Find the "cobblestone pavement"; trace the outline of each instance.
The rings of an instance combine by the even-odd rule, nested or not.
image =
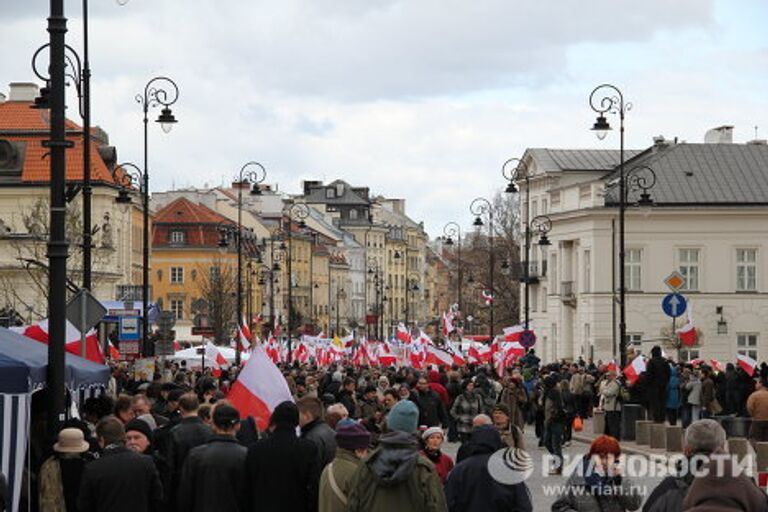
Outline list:
[[[534,511],[539,512],[549,511],[557,496],[558,486],[563,486],[566,481],[566,476],[549,476],[545,467],[547,450],[538,447],[538,441],[533,432],[533,428],[529,426],[526,430],[525,435],[526,449],[534,461],[534,470],[532,474],[526,481],[531,495]],[[563,447],[563,456],[572,461],[582,456],[588,450],[588,444],[575,441],[570,446]],[[645,496],[649,495],[662,478],[658,476],[649,476],[642,478],[633,478],[634,485],[639,485]],[[455,458],[459,443],[446,443],[444,451]]]

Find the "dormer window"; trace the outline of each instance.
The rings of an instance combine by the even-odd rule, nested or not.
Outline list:
[[[326,197],[327,199],[331,199],[335,198],[335,189],[331,187],[327,187],[329,188],[326,188]]]
[[[184,231],[174,230],[176,231],[171,231],[170,236],[170,242],[173,244],[184,244],[185,242],[185,235]]]

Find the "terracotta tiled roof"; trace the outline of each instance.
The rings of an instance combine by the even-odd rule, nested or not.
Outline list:
[[[22,156],[24,164],[20,181],[27,183],[48,183],[50,178],[50,161],[44,156],[49,150],[40,144],[48,138],[49,126],[49,111],[30,108],[31,102],[6,101],[0,103],[0,139],[26,142],[26,150]],[[81,181],[83,177],[83,153],[81,136],[67,136],[67,140],[72,141],[75,147],[66,150],[66,160],[67,166],[66,177],[67,181]],[[99,143],[92,138],[91,149],[91,179],[96,182],[114,183],[111,173],[98,152]],[[66,130],[83,130],[80,126],[67,119]]]
[[[163,223],[182,224],[216,224],[220,222],[235,224],[232,220],[225,217],[205,206],[199,203],[194,203],[183,197],[181,197],[168,204],[157,212],[153,221],[155,225]]]

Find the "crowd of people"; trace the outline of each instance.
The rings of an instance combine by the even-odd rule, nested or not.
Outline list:
[[[488,364],[416,371],[412,368],[293,365],[280,366],[294,400],[281,403],[273,409],[267,429],[260,432],[253,417],[245,417],[225,398],[236,373],[224,371],[217,377],[168,364],[149,382],[135,381],[124,367],[115,367],[112,392],[82,403],[82,420],[67,421],[52,449],[40,451],[30,467],[35,491],[26,498],[46,511],[326,511],[538,511],[519,468],[500,466],[499,461],[519,460],[525,452],[524,430],[533,429],[540,447],[551,454],[550,475],[563,474],[562,447],[570,442],[576,418],[587,419],[596,409],[605,413],[605,433],[593,440],[576,472],[568,475],[552,511],[619,511],[640,509],[644,497],[619,465],[622,403],[640,402],[655,421],[681,422],[686,429],[686,455],[722,453],[726,437],[718,423],[704,418],[720,414],[751,415],[753,439],[768,441],[768,369],[764,365],[754,378],[729,365],[724,372],[667,361],[654,349],[645,373],[631,385],[610,366],[586,361],[543,365],[532,349],[499,377]],[[724,483],[716,493],[711,485],[688,476],[664,481],[647,499],[643,510],[768,510],[764,494],[745,476]],[[444,450],[445,441],[461,443],[454,461]],[[735,508],[740,503],[764,508]]]

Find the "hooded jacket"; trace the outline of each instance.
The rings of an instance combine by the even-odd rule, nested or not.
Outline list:
[[[446,506],[441,481],[433,465],[427,460],[419,455],[417,441],[413,435],[396,431],[382,435],[379,447],[366,457],[353,479],[348,505],[349,512],[384,512],[399,511],[420,512],[445,512]]]
[[[464,459],[449,474],[445,488],[446,498],[449,512],[483,512],[508,511],[525,512],[533,510],[528,490],[525,484],[505,485],[493,479],[488,470],[488,461],[493,453],[504,447],[500,437],[495,428],[488,426],[488,428],[479,427],[474,430]]]

